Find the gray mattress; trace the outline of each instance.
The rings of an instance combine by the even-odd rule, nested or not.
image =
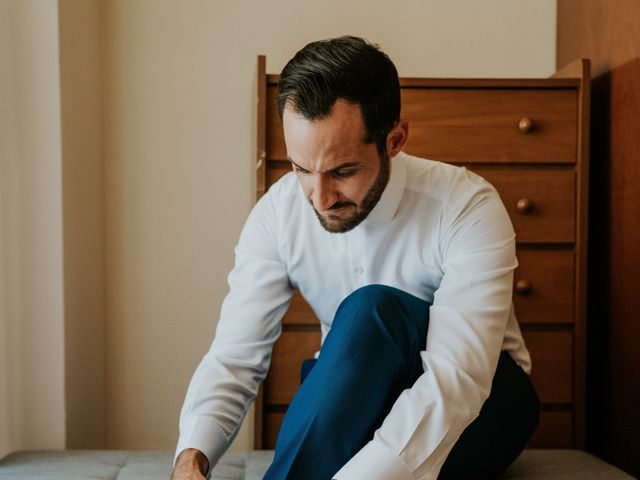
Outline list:
[[[170,479],[172,454],[165,452],[86,450],[70,450],[68,451],[29,451],[13,453],[0,460],[0,480],[24,480],[28,479],[43,480],[135,480]],[[572,479],[593,480],[597,479],[622,480],[635,478],[589,454],[576,450],[526,450],[502,478],[507,479],[545,479]],[[213,480],[256,480],[261,479],[272,457],[272,451],[252,451],[250,452],[231,452],[225,455],[212,473]]]

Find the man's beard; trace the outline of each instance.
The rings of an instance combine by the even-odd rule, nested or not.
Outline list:
[[[337,216],[332,216],[331,221],[317,211],[310,200],[309,200],[315,212],[322,227],[326,230],[332,233],[344,233],[350,231],[362,222],[369,214],[377,204],[388,182],[390,174],[390,160],[388,155],[385,151],[380,157],[380,168],[379,173],[370,189],[369,189],[361,203],[359,210],[349,217],[343,219]],[[345,207],[352,206],[358,206],[351,202],[337,202],[328,211],[335,210]]]

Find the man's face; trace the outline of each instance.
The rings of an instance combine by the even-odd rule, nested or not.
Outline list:
[[[294,112],[289,106],[285,107],[283,114],[283,125],[288,157],[291,162],[305,194],[314,209],[322,226],[329,232],[342,233],[352,229],[364,220],[377,203],[388,181],[389,175],[389,155],[380,156],[375,143],[365,144],[366,132],[359,105],[338,99],[335,103],[329,116],[320,120],[309,120]]]

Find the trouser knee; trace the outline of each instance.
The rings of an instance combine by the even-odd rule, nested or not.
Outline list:
[[[374,368],[382,363],[404,373],[401,382],[409,382],[422,372],[418,353],[425,348],[428,325],[428,314],[429,304],[419,298],[393,287],[381,285],[370,285],[356,290],[342,302],[335,316],[331,330],[325,341],[320,354],[321,358],[335,356],[334,360],[339,363],[342,369],[358,371],[364,368]]]
[[[381,343],[391,348],[395,348],[400,354],[417,353],[424,348],[428,323],[428,314],[429,304],[419,298],[393,287],[382,285],[368,285],[353,292],[342,302],[335,316],[331,331],[333,335],[348,343],[350,347],[357,348],[371,342]]]

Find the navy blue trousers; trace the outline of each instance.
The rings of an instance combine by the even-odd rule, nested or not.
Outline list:
[[[372,438],[401,392],[412,385],[423,372],[419,351],[424,349],[428,328],[429,304],[407,293],[389,286],[371,285],[355,291],[342,302],[335,316],[332,327],[324,342],[317,363],[306,363],[303,373],[306,377],[287,410],[276,444],[274,460],[265,476],[264,480],[328,480]],[[440,473],[441,479],[486,479],[498,476],[513,462],[525,446],[538,422],[539,402],[528,376],[504,351],[500,357],[491,392],[478,417],[463,433],[451,452]]]

